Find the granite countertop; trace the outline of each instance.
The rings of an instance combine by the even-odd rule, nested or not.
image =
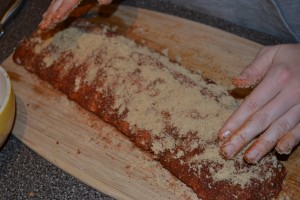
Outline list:
[[[0,150],[0,200],[43,199],[103,199],[107,200],[111,198],[92,188],[79,181],[53,165],[44,159],[24,145],[14,136],[11,133],[8,140]],[[140,7],[170,14],[207,24],[249,39],[255,41],[264,45],[268,45],[281,43],[281,41],[271,36],[251,30],[243,28],[225,21],[186,9],[180,6],[169,3],[165,0],[124,0],[120,3],[123,4]],[[36,27],[40,21],[42,14],[47,8],[51,1],[49,0],[28,0],[21,11],[6,28],[5,35],[0,38],[0,64],[12,53],[14,49],[22,39],[30,34]]]

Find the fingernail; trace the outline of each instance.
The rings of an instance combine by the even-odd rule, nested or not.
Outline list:
[[[225,145],[222,149],[222,153],[225,158],[228,159],[232,158],[235,152],[235,148],[233,144],[229,143]]]
[[[255,149],[252,150],[245,155],[245,159],[248,163],[252,163],[254,164],[258,162],[260,160],[261,156],[261,152]]]
[[[227,138],[227,137],[231,135],[231,131],[229,130],[225,130],[227,131],[224,131],[219,134],[219,138],[222,140]]]
[[[277,147],[275,148],[278,153],[282,155],[285,155],[283,154],[288,155],[291,153],[292,148],[287,147],[283,148],[279,147]]]

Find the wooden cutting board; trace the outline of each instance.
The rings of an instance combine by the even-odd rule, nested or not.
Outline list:
[[[2,65],[8,72],[12,80],[17,102],[17,118],[12,133],[30,148],[58,167],[92,187],[117,199],[197,199],[196,195],[186,186],[163,169],[160,164],[152,160],[151,156],[139,150],[124,136],[112,127],[68,100],[59,92],[12,62],[11,56]],[[170,59],[181,62],[183,66],[202,70],[204,76],[212,79],[227,88],[231,88],[230,81],[233,75],[237,75],[248,63],[252,61],[258,51],[262,46],[258,44],[208,26],[172,16],[142,9],[122,6],[117,7],[113,6],[102,8],[86,5],[81,10],[92,9],[91,15],[95,22],[115,26],[119,32],[157,51],[168,53]],[[298,148],[284,163],[289,173],[284,183],[284,190],[291,198],[300,199],[300,149]]]

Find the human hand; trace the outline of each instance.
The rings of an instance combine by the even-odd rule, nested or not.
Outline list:
[[[52,0],[52,1],[49,7],[45,13],[43,14],[43,18],[40,24],[39,25],[39,29],[43,31],[49,30],[53,28],[59,23],[65,20],[68,16],[78,5],[81,1],[82,0]],[[102,5],[108,4],[112,2],[112,0],[98,0],[98,2]]]
[[[300,139],[300,44],[281,45],[273,46],[263,48],[257,55],[254,61],[248,66],[243,71],[239,76],[233,79],[233,84],[238,87],[243,87],[252,86],[259,82],[257,86],[241,105],[226,122],[218,134],[219,139],[223,140],[221,148],[221,152],[224,157],[228,159],[232,158],[257,136],[259,136],[249,148],[245,151],[244,156],[245,160],[250,163],[256,163],[266,154],[274,148],[281,154],[290,154],[292,149],[299,143]]]

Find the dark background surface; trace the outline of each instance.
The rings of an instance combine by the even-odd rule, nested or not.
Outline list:
[[[82,183],[76,179],[54,166],[50,163],[28,148],[11,134],[5,144],[0,150],[0,200],[43,199],[72,199],[76,200],[91,199],[101,199],[106,200],[111,198],[101,193]],[[185,18],[212,26],[265,45],[272,45],[284,42],[266,34],[244,28],[227,22],[223,20],[208,16],[194,11],[188,10],[178,5],[167,3],[162,0],[126,0],[114,2],[128,5],[135,6],[153,10]],[[37,26],[41,19],[43,13],[47,8],[51,0],[27,0],[19,14],[5,27],[5,35],[0,38],[0,63],[2,63],[13,51],[20,41],[31,33]]]

